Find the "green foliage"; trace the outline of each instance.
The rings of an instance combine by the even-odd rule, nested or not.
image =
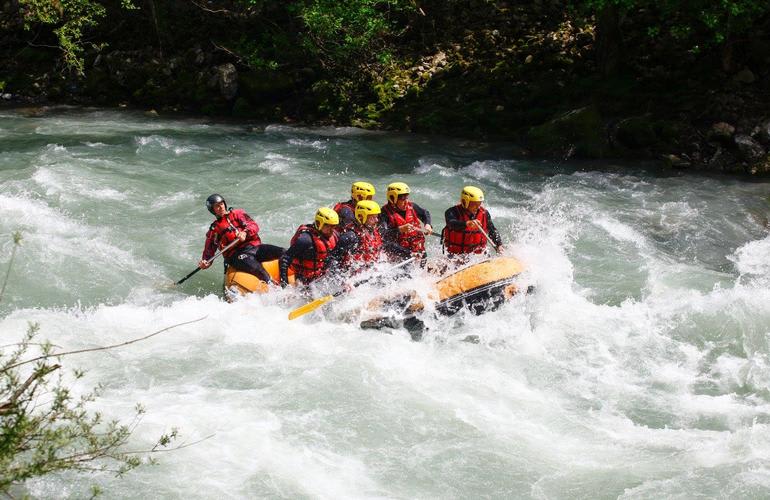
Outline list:
[[[358,62],[388,60],[391,56],[387,49],[389,41],[401,34],[400,21],[404,15],[414,11],[416,5],[410,0],[312,0],[303,7],[299,13],[307,30],[306,45],[320,57],[325,65],[332,67]]]
[[[84,45],[83,39],[85,30],[96,25],[105,15],[106,10],[100,3],[90,0],[63,0],[59,1],[43,0],[20,0],[20,5],[24,12],[25,29],[30,29],[34,24],[52,25],[57,27],[53,30],[58,40],[59,46],[63,53],[63,57],[67,66],[82,74],[84,67],[83,57]],[[130,1],[123,0],[123,4],[132,5]]]
[[[0,492],[11,498],[9,489],[30,479],[65,470],[86,472],[99,471],[112,471],[120,475],[144,463],[140,453],[120,451],[146,411],[138,404],[128,425],[115,420],[105,421],[99,412],[90,412],[87,407],[99,394],[101,387],[77,397],[73,395],[65,382],[61,362],[63,356],[71,353],[55,353],[53,345],[49,341],[34,342],[40,330],[39,324],[32,322],[23,338],[16,344],[0,346]],[[162,435],[148,454],[168,445],[178,436],[175,428],[170,433]],[[75,370],[70,374],[73,380],[82,379],[85,371]],[[14,250],[21,244],[21,233],[13,234]],[[92,493],[100,493],[96,487]]]
[[[646,0],[583,0],[582,5],[589,10],[597,12],[609,7],[615,7],[626,13],[633,14],[640,18],[638,14],[644,12],[652,24],[646,29],[651,38],[666,33],[676,40],[697,47],[700,38],[704,38],[705,44],[723,44],[736,35],[745,34],[759,16],[770,13],[770,3],[764,0],[664,0],[660,1]]]

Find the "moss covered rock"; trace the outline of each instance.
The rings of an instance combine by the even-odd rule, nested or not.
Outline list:
[[[543,124],[530,128],[527,134],[527,145],[534,154],[549,156],[562,156],[569,153],[584,158],[600,158],[606,155],[608,151],[608,144],[604,129],[603,122],[598,110],[592,105],[567,112]]]

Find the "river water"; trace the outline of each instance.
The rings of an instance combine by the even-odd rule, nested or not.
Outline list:
[[[503,145],[368,132],[350,128],[297,128],[283,125],[217,124],[201,120],[152,118],[129,112],[59,108],[36,117],[22,111],[0,111],[0,268],[5,275],[15,230],[24,234],[0,309],[0,344],[18,341],[31,321],[40,322],[41,336],[66,350],[117,344],[188,320],[203,319],[120,349],[64,358],[67,368],[87,369],[87,376],[72,384],[77,392],[104,383],[104,393],[90,408],[124,420],[138,401],[148,409],[129,442],[129,449],[147,449],[161,433],[178,426],[184,448],[154,456],[160,464],[138,468],[125,476],[60,474],[28,482],[27,493],[43,498],[84,497],[95,483],[111,498],[766,498],[770,496],[770,243],[766,227],[770,184],[727,178],[667,174],[634,164],[549,162],[518,159]],[[228,303],[221,299],[221,268],[218,264],[174,289],[164,286],[194,270],[211,217],[203,203],[215,191],[256,218],[264,241],[285,246],[298,224],[309,222],[316,207],[347,199],[351,181],[372,181],[382,203],[386,184],[402,180],[412,187],[413,200],[432,212],[437,229],[464,184],[480,186],[509,253],[527,265],[522,278],[536,286],[536,294],[518,297],[486,316],[432,320],[422,342],[413,342],[406,330],[376,332],[333,318],[329,312],[288,322],[285,292]],[[440,253],[436,240],[430,240],[429,253]]]

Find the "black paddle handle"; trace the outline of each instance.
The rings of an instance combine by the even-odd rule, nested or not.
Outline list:
[[[219,251],[206,262],[210,263],[220,255],[232,247],[236,244],[240,242],[240,240],[236,239]],[[175,285],[179,285],[188,279],[201,270],[202,268],[198,267],[186,276],[180,280],[175,283]]]
[[[198,267],[183,278],[175,283],[175,285],[179,285],[188,279],[201,270],[201,269],[202,268]]]

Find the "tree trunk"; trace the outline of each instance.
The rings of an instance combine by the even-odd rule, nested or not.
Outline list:
[[[597,65],[600,72],[605,76],[610,76],[616,74],[620,66],[623,42],[620,27],[620,18],[617,6],[612,4],[608,4],[597,14],[595,40]]]

